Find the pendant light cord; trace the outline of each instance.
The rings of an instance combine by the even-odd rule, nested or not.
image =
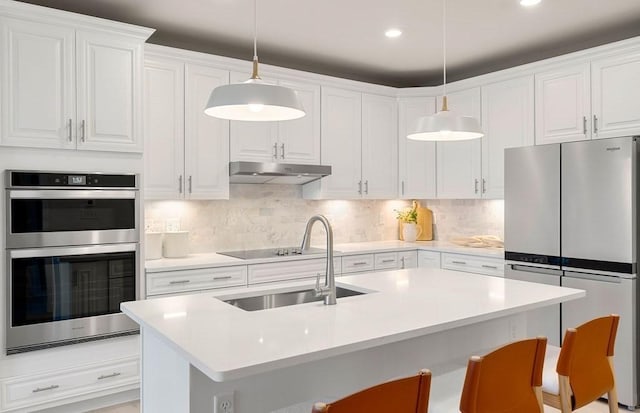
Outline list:
[[[448,105],[446,89],[447,80],[446,59],[447,61],[446,46],[446,0],[443,0],[442,7],[443,7],[442,20],[443,34],[442,38],[443,46],[443,92],[442,111],[448,111]]]
[[[254,0],[254,42],[253,71],[251,78],[252,80],[260,79],[258,72],[258,67],[257,44],[257,0]]]

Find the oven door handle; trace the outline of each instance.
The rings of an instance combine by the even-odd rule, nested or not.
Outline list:
[[[75,190],[9,190],[9,199],[135,199],[137,195],[137,190],[88,190],[79,189]]]
[[[34,248],[30,249],[21,249],[7,250],[10,259],[19,258],[46,257],[55,256],[87,255],[92,254],[98,254],[124,252],[136,252],[139,244],[133,243],[124,243],[122,244],[99,245],[93,246],[81,246],[59,247]]]

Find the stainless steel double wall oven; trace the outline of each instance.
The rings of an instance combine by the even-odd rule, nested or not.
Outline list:
[[[65,344],[136,333],[139,327],[120,311],[120,302],[135,300],[137,296],[139,257],[139,214],[140,202],[137,174],[71,173],[28,171],[6,171],[6,328],[6,353],[10,354]]]

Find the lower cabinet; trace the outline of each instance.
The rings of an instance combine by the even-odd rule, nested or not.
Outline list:
[[[442,253],[442,268],[445,269],[481,274],[493,276],[504,277],[504,260],[499,258],[483,257],[459,254]]]
[[[422,251],[418,251],[418,268],[441,268],[441,253],[432,251],[426,251],[420,250]]]
[[[360,254],[358,255],[351,255],[342,257],[342,275],[346,274],[362,272],[369,272],[374,270],[375,266],[375,261],[374,254]]]
[[[414,268],[418,267],[418,251],[405,251],[403,252],[399,252],[398,255],[399,260],[397,268],[401,269]]]
[[[326,270],[326,258],[317,258],[305,260],[292,260],[284,262],[278,262],[248,265],[248,285],[271,282],[310,278],[316,278],[318,274],[324,275]],[[334,271],[337,276],[341,273],[341,259],[337,256],[334,260]]]
[[[65,370],[60,370],[46,374],[17,377],[0,381],[0,411],[36,406],[67,398],[96,392],[100,392],[127,386],[138,387],[140,366],[137,356]]]
[[[226,267],[221,267],[157,272],[153,273],[147,273],[146,284],[146,288],[147,296],[151,296],[163,294],[181,293],[185,292],[247,285],[247,266],[230,266]]]

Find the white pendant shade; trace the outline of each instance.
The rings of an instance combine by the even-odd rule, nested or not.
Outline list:
[[[480,127],[478,120],[472,117],[464,116],[459,116],[451,111],[446,110],[438,112],[434,115],[419,118],[412,132],[406,137],[411,140],[434,141],[456,141],[480,138],[484,135]]]
[[[277,121],[292,120],[305,116],[305,112],[296,91],[292,89],[276,85],[265,83],[259,79],[250,79],[243,83],[219,86],[212,91],[205,110],[206,114],[214,117],[231,120],[252,121]]]

